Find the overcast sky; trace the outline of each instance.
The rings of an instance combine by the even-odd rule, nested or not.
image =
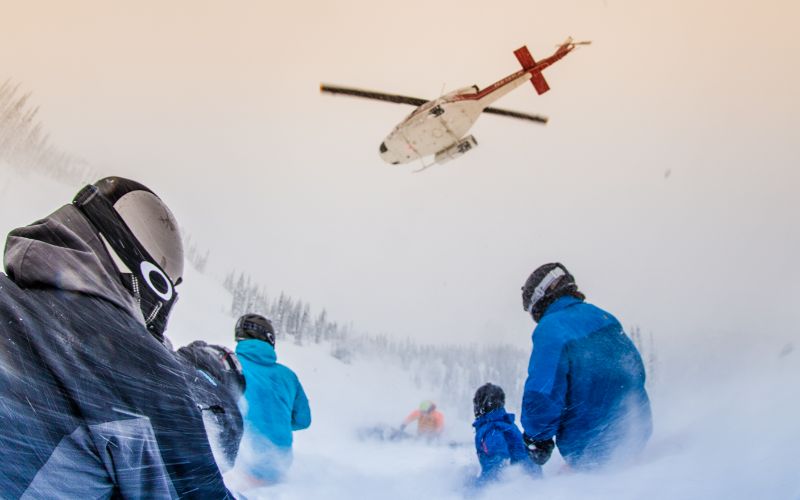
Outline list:
[[[211,270],[221,278],[231,269],[246,270],[273,294],[283,290],[364,331],[436,341],[528,343],[532,322],[521,310],[519,287],[537,265],[559,259],[573,272],[589,300],[662,339],[695,339],[726,334],[781,340],[800,334],[799,208],[800,168],[800,42],[795,34],[800,5],[797,1],[534,1],[504,2],[348,0],[333,2],[0,1],[0,81],[11,78],[31,92],[53,141],[109,173],[138,179],[159,193],[200,246],[209,249]],[[497,106],[551,116],[546,127],[484,115],[472,131],[481,146],[453,163],[411,175],[414,166],[387,166],[378,158],[378,144],[411,107],[318,94],[320,81],[432,98],[444,91],[474,84],[483,87],[519,69],[512,50],[526,43],[536,59],[548,56],[568,35],[593,41],[544,72],[552,91],[539,97],[528,84],[498,102]]]

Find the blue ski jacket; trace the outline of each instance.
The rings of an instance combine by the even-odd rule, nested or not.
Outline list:
[[[481,473],[477,480],[478,485],[496,479],[500,471],[508,464],[521,464],[527,472],[536,477],[541,476],[541,468],[533,462],[529,456],[521,434],[514,422],[514,415],[506,412],[505,408],[499,408],[477,418],[472,425],[476,429],[475,440],[476,450],[481,467]]]
[[[555,437],[559,451],[570,466],[577,468],[589,468],[604,464],[618,454],[639,452],[644,445],[652,431],[650,403],[645,387],[645,371],[639,352],[612,314],[572,296],[563,296],[548,307],[533,333],[533,348],[523,395],[521,423],[526,434],[538,442]]]
[[[307,398],[302,386],[294,372],[287,367],[278,363],[274,348],[269,343],[259,340],[250,339],[237,342],[236,353],[241,363],[246,382],[244,397],[247,403],[245,419],[245,429],[260,438],[264,438],[276,448],[290,449],[292,445],[292,431],[304,429],[310,426],[311,414]]]

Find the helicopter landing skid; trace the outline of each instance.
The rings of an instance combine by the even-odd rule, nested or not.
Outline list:
[[[424,160],[420,159],[421,163],[422,163],[422,167],[416,170],[413,170],[412,173],[417,174],[415,173],[420,173],[426,170],[431,167],[435,166],[437,163],[434,161],[426,165],[424,162]]]

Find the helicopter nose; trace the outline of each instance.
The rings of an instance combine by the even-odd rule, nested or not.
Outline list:
[[[380,144],[379,148],[380,158],[387,163],[394,165],[401,163],[400,159],[397,153],[396,149],[390,149],[387,145],[387,140],[391,144],[393,144],[391,137],[386,140]]]
[[[389,151],[388,147],[387,147],[385,141],[380,144],[379,150],[381,158],[386,162],[395,165],[399,163],[394,153]]]

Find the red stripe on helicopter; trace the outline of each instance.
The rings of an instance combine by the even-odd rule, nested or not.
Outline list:
[[[565,44],[561,46],[557,52],[550,57],[536,63],[526,46],[521,47],[514,52],[523,69],[498,81],[474,94],[465,94],[454,96],[451,101],[479,100],[500,88],[522,76],[527,72],[531,74],[531,81],[538,94],[542,94],[551,89],[541,73],[543,70],[562,58],[573,49]]]
[[[476,93],[468,93],[454,96],[451,100],[454,101],[477,100],[481,99],[509,83],[523,76],[526,72],[525,70],[521,70],[504,78],[483,89]]]

